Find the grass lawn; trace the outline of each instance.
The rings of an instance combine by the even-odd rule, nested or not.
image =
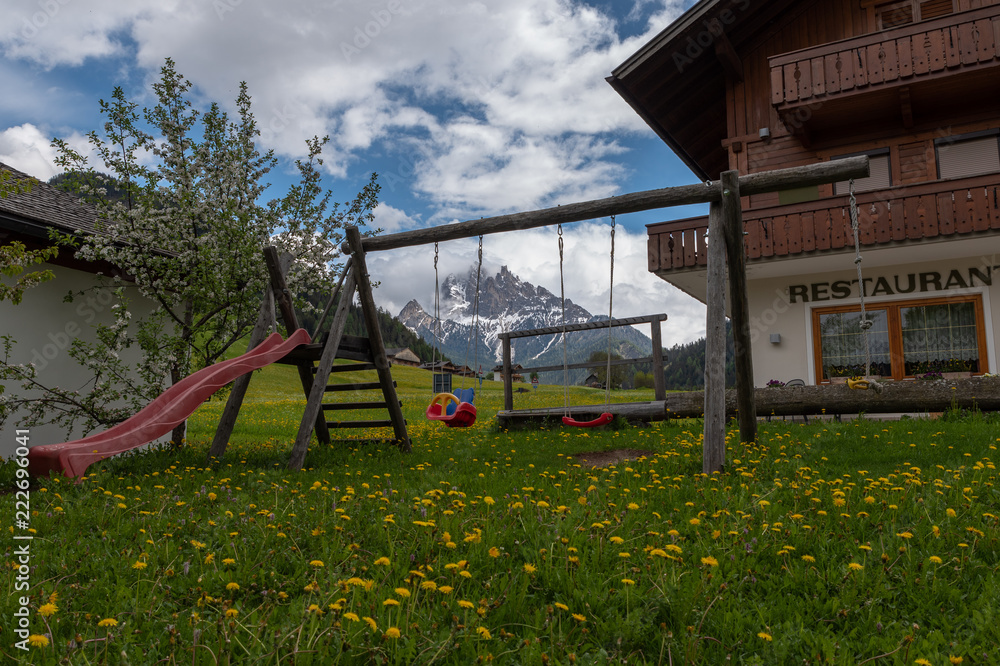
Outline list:
[[[256,374],[225,460],[208,465],[205,455],[225,400],[208,402],[191,418],[189,444],[179,451],[153,450],[96,465],[80,485],[49,478],[31,489],[30,592],[18,592],[11,574],[0,619],[2,653],[11,663],[246,664],[418,663],[583,664],[992,664],[1000,647],[998,525],[1000,510],[994,457],[1000,440],[1000,418],[973,414],[932,421],[761,424],[759,442],[745,447],[731,430],[726,474],[702,476],[700,421],[679,421],[599,432],[560,429],[501,433],[492,419],[502,402],[500,384],[487,383],[477,399],[480,420],[471,429],[450,429],[422,418],[431,394],[429,373],[410,368],[394,368],[414,447],[408,456],[388,446],[347,444],[310,451],[304,472],[284,469],[304,403],[294,369],[277,367]],[[590,468],[570,456],[577,453],[621,448],[646,449],[651,455],[605,468]],[[25,652],[14,647],[17,598],[29,594],[34,647]],[[515,395],[518,408],[562,405],[561,386]],[[602,403],[604,392],[574,388],[572,401]],[[616,392],[615,401],[650,400],[652,391]],[[15,541],[7,539],[4,561],[16,573]],[[15,468],[8,461],[0,469],[3,487],[11,487]],[[12,526],[15,496],[8,495],[2,510]]]

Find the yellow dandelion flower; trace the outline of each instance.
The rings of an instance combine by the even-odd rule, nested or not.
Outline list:
[[[701,564],[711,567],[718,567],[718,560],[712,556],[701,557]]]
[[[635,581],[631,579],[627,578],[623,578],[621,581],[624,585],[629,586],[633,586],[635,585]]]
[[[235,563],[235,559],[231,558],[225,558],[221,561],[224,566],[228,566],[236,564]]]
[[[760,638],[770,643],[773,639],[771,635],[765,632],[760,632],[756,635]]]
[[[420,584],[421,589],[433,591],[437,589],[437,584],[433,581],[424,581]]]
[[[309,562],[309,565],[315,568],[321,568],[325,566],[324,563],[320,560],[313,560]]]
[[[949,507],[946,511],[946,515],[949,517],[956,517],[956,513],[954,509],[950,508]]]
[[[108,627],[114,627],[118,625],[117,619],[113,618],[106,618],[98,621],[98,626],[103,628]]]
[[[394,593],[395,591],[396,595],[402,598],[409,598],[411,595],[410,591],[406,588],[398,587],[400,588],[395,588]]]
[[[916,665],[921,666],[932,666],[931,662],[928,660],[924,658],[919,658],[914,661],[915,666]]]
[[[905,531],[900,533],[896,533],[896,536],[902,538],[906,539],[910,539],[914,536],[913,535],[910,531]]]
[[[226,610],[225,614],[226,618],[231,619],[236,618],[239,614],[239,610],[231,608]]]
[[[230,582],[226,585],[226,589],[229,591],[238,591],[240,588],[239,584],[235,582]]]
[[[370,627],[370,629],[373,631],[377,630],[377,624],[375,620],[370,617],[366,616],[361,619]]]
[[[58,611],[58,607],[53,603],[47,603],[40,606],[37,612],[44,617],[50,617]]]
[[[214,553],[210,553],[208,554],[207,554],[204,560],[205,565],[206,564],[211,564],[213,563],[215,558],[215,554]]]
[[[586,617],[584,615],[575,613],[571,615],[577,621],[582,623],[586,621]]]
[[[471,609],[475,607],[475,604],[469,601],[465,600],[459,600],[458,603],[459,607],[466,609]]]
[[[486,640],[491,640],[492,636],[489,630],[485,627],[479,625],[476,630],[480,637]]]
[[[655,557],[666,558],[667,554],[665,550],[657,548],[653,548],[649,553],[650,557]]]
[[[700,520],[697,518],[692,518],[688,521],[692,526],[696,526],[700,524]]]
[[[352,612],[347,612],[342,616],[347,620],[354,622],[359,622],[360,620],[359,616]]]
[[[942,559],[940,557],[936,556],[929,556],[929,561],[934,564],[940,564],[942,563]]]
[[[484,503],[491,506],[495,504],[495,500],[491,497],[489,496],[485,496],[483,502],[484,500]]]
[[[472,576],[471,572],[470,572],[466,570],[459,571],[459,575],[465,578],[471,578]]]
[[[33,647],[43,648],[49,646],[49,641],[46,635],[30,635],[28,639],[29,644]]]
[[[496,558],[500,556],[500,551],[495,547],[491,547],[488,552],[489,556],[493,558]]]
[[[853,562],[852,562],[848,565],[851,570],[858,571],[862,570],[865,567],[859,563]]]
[[[400,630],[396,627],[389,627],[385,633],[385,637],[391,639],[396,639],[400,638],[401,634]]]
[[[949,655],[949,662],[954,665],[962,664],[964,660],[962,656],[957,656]]]
[[[148,564],[142,561],[136,561],[132,566],[133,569],[140,570],[147,568]]]
[[[569,610],[568,606],[564,604],[559,602],[555,602],[554,605],[557,608],[564,611],[568,611]]]
[[[443,594],[449,594],[453,591],[453,587],[445,585],[438,588],[438,591]]]
[[[523,566],[523,571],[528,574],[532,574],[537,571],[537,567],[530,563],[525,563]]]
[[[801,558],[804,562],[810,563],[814,563],[816,561],[814,557],[809,555],[802,555]]]
[[[374,566],[390,566],[391,563],[388,557],[381,557],[374,561]]]
[[[620,558],[630,558],[631,554],[630,553],[626,551],[627,552],[621,552],[618,554]]]
[[[323,612],[319,605],[315,604],[311,604],[307,609],[307,612],[312,613],[316,613],[322,616]]]
[[[401,605],[399,601],[395,599],[390,598],[383,601],[383,606],[397,606]]]

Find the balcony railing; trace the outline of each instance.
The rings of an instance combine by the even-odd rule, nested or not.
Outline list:
[[[859,240],[865,247],[904,241],[917,241],[938,237],[1000,231],[1000,173],[986,176],[905,186],[858,194]],[[817,251],[834,251],[854,246],[847,196],[842,196],[811,202],[743,212],[747,256],[750,261],[773,257],[786,257]],[[708,229],[708,217],[703,217],[648,225],[648,264],[650,272],[659,273],[702,268],[707,262],[706,233]]]
[[[962,72],[1000,63],[1000,4],[955,14],[937,19],[805,49],[769,58],[773,105],[782,113],[807,104],[855,93],[895,86],[908,85],[946,73]]]

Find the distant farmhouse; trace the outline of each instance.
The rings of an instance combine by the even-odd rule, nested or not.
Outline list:
[[[88,262],[75,259],[72,250],[63,248],[54,260],[28,270],[51,270],[56,275],[54,279],[26,291],[20,305],[0,302],[0,334],[10,336],[16,341],[10,363],[35,363],[40,383],[87,392],[88,377],[67,354],[71,341],[77,338],[94,341],[94,326],[100,323],[111,324],[112,293],[102,287],[108,277],[120,275],[118,268],[104,262]],[[20,240],[29,250],[53,245],[49,238],[49,229],[80,236],[97,233],[95,210],[75,197],[37,181],[29,193],[12,194],[0,199],[0,245]],[[52,425],[30,428],[30,444],[58,443],[83,435],[80,431],[69,433]],[[6,458],[13,455],[16,429],[23,427],[15,415],[0,430],[0,455]],[[130,308],[136,317],[145,316],[151,309],[153,304],[136,293],[130,293]],[[28,180],[31,176],[0,163],[0,168],[11,173],[15,182]],[[70,291],[85,293],[69,303],[64,300]],[[7,393],[20,391],[20,386],[14,384],[3,387]],[[123,350],[123,358],[129,359],[130,350]]]

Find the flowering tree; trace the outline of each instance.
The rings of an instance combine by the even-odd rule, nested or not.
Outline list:
[[[104,260],[120,268],[128,279],[110,278],[106,288],[116,291],[115,323],[98,327],[96,343],[74,340],[69,354],[95,375],[86,392],[42,387],[32,365],[0,365],[0,379],[19,379],[25,389],[42,390],[45,397],[0,405],[0,420],[15,408],[29,410],[29,424],[55,421],[67,427],[81,421],[86,429],[118,423],[160,393],[165,375],[175,383],[195,369],[214,363],[249,331],[256,318],[267,276],[260,252],[265,245],[274,243],[297,258],[288,280],[292,294],[331,288],[341,267],[335,260],[345,225],[365,226],[372,221],[379,189],[374,176],[351,203],[330,205],[332,194],[321,189],[321,151],[328,138],[307,140],[308,157],[296,162],[301,180],[282,197],[264,204],[265,177],[277,163],[271,151],[260,153],[255,142],[259,133],[245,82],[240,85],[233,119],[214,102],[204,114],[194,108],[189,98],[191,85],[168,58],[153,89],[158,104],[141,112],[117,87],[110,102],[101,101],[104,131],[89,133],[90,144],[105,170],[118,181],[120,195],[111,199],[87,158],[57,138],[58,164],[76,175],[74,188],[98,209],[98,233],[82,239],[76,256],[89,260]],[[142,321],[133,321],[125,295],[131,288],[157,305]],[[137,346],[143,358],[135,372],[119,358],[120,351]],[[178,445],[184,435],[183,424],[172,435]]]

